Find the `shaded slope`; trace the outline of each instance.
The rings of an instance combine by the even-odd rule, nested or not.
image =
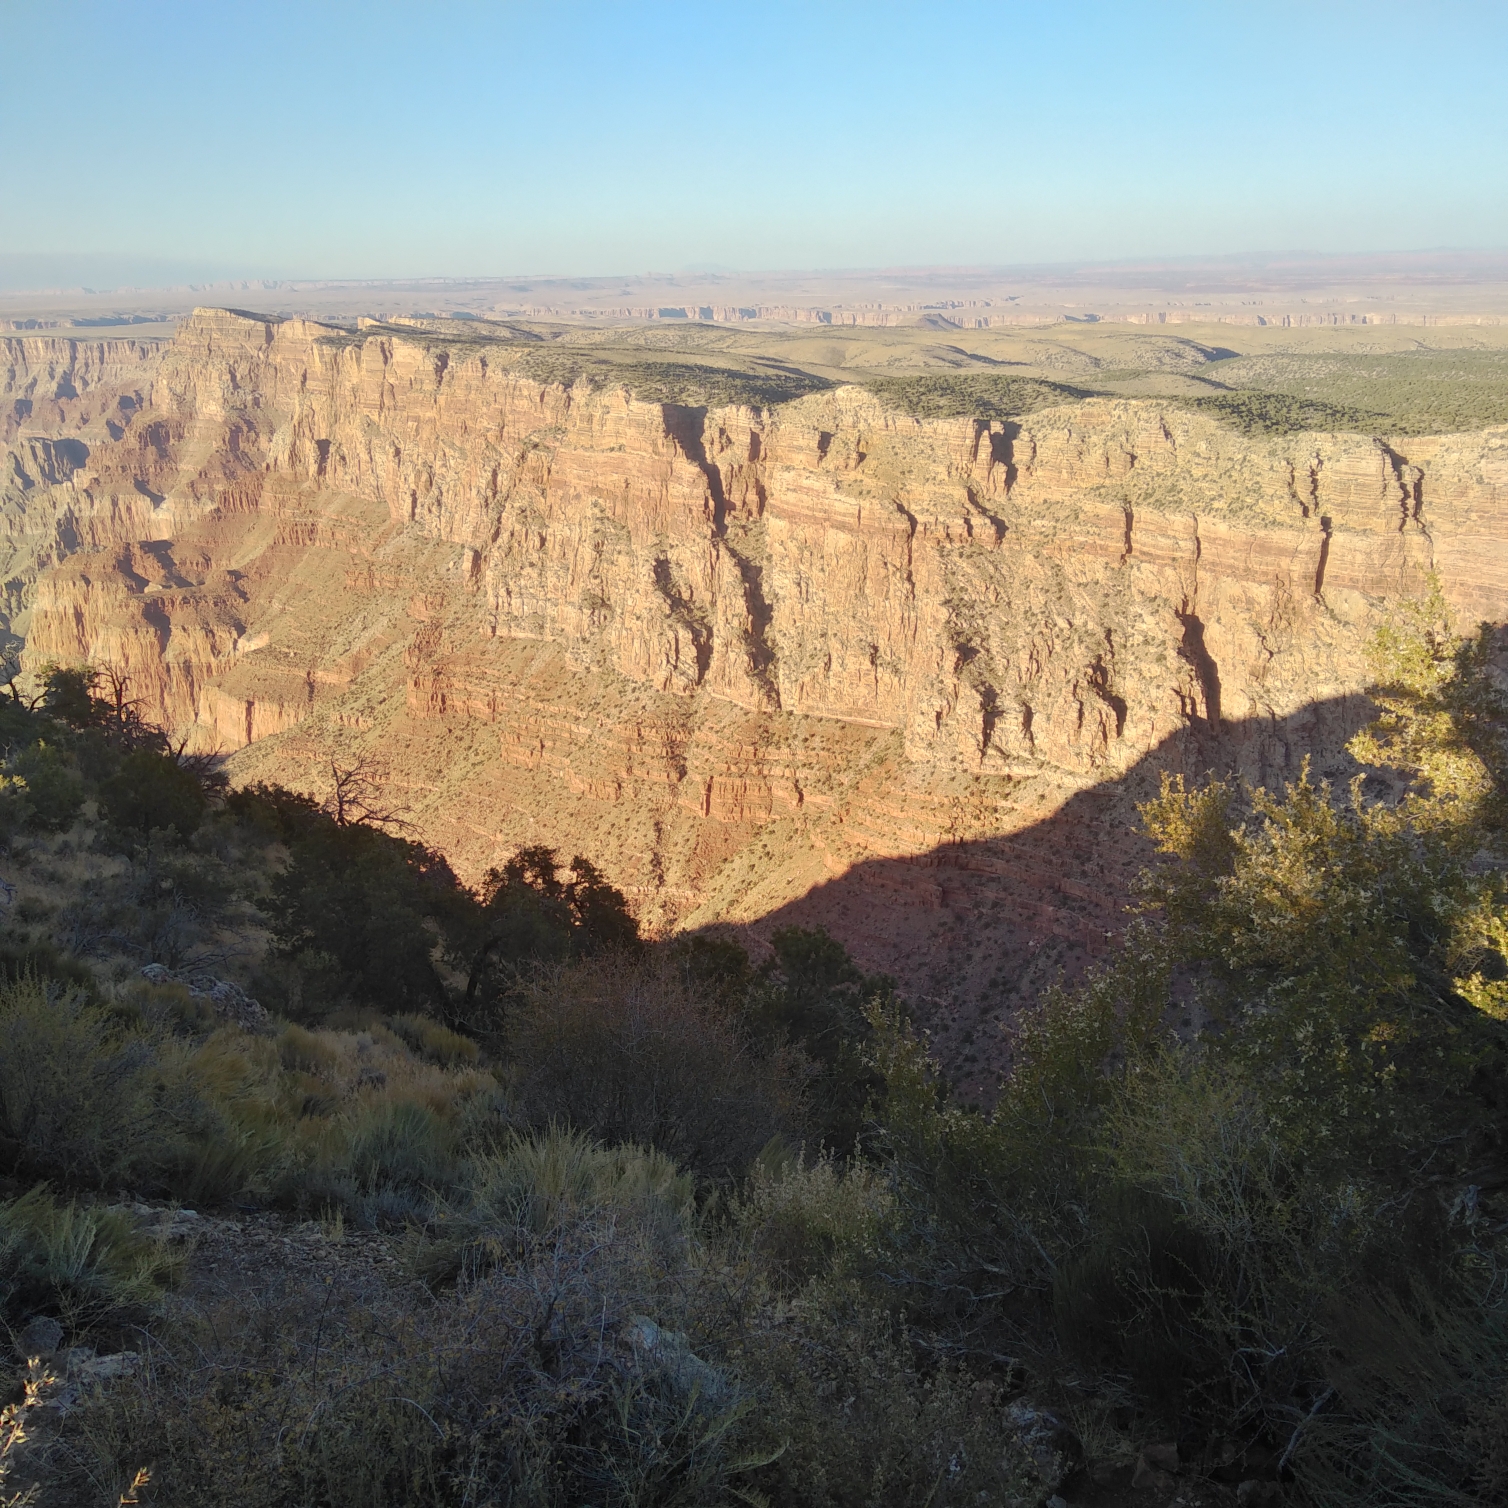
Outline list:
[[[1196,781],[1209,774],[1235,774],[1268,786],[1296,777],[1311,751],[1315,774],[1341,784],[1358,770],[1343,744],[1375,715],[1367,698],[1355,695],[1311,703],[1284,720],[1250,719],[1213,728],[1200,720],[1169,736],[1122,775],[1070,795],[1042,819],[1000,836],[944,843],[913,856],[865,859],[741,930],[758,940],[782,926],[823,926],[844,943],[866,969],[891,973],[902,983],[936,1050],[965,1093],[988,1095],[1005,1064],[1004,1024],[1052,982],[1073,978],[1107,950],[1126,923],[1135,877],[1154,855],[1141,831],[1135,807],[1156,793],[1163,771]]]

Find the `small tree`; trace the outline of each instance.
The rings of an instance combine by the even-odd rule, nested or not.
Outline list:
[[[467,971],[467,984],[459,1015],[464,1022],[475,1025],[478,1013],[517,985],[521,971],[528,965],[605,952],[637,953],[641,946],[638,928],[622,893],[609,884],[596,867],[580,855],[573,859],[570,873],[562,875],[556,851],[539,845],[522,848],[500,868],[489,870],[473,909],[461,922],[454,951]]]
[[[321,807],[341,827],[357,824],[386,829],[405,829],[411,825],[402,817],[407,808],[390,804],[384,796],[386,772],[364,756],[349,764],[332,757],[329,762],[330,789]]]
[[[101,812],[118,828],[145,835],[155,829],[174,829],[185,838],[196,831],[203,819],[208,801],[201,781],[168,754],[142,747],[125,755],[114,773],[100,784]]]

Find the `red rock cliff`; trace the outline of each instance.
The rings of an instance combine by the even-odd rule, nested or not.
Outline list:
[[[656,926],[767,915],[866,859],[912,860],[837,930],[914,979],[927,978],[958,928],[1014,946],[1029,932],[1078,950],[1104,937],[1128,863],[1122,811],[1080,857],[1020,853],[1020,839],[1079,790],[1123,776],[1184,734],[1216,732],[1253,773],[1283,772],[1308,748],[1330,756],[1354,720],[1364,644],[1388,598],[1419,587],[1432,568],[1464,616],[1501,618],[1508,596],[1508,430],[1404,442],[1321,434],[1254,442],[1169,404],[1105,399],[1039,412],[1018,424],[916,421],[846,387],[767,410],[683,408],[634,400],[625,390],[540,384],[510,368],[508,348],[384,327],[359,332],[200,310],[163,354],[142,350],[127,405],[80,415],[74,449],[29,463],[25,528],[52,538],[23,619],[31,663],[88,659],[126,666],[161,718],[228,752],[240,774],[311,783],[319,757],[340,744],[374,749],[407,792],[418,825],[470,874],[529,839],[593,854]],[[985,844],[951,888],[934,881],[940,845]],[[988,958],[954,963],[973,989],[1000,971]],[[968,897],[998,893],[1000,917],[980,919]]]

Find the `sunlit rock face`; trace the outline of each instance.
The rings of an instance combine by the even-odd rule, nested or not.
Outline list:
[[[529,381],[500,346],[378,325],[355,332],[203,309],[168,344],[19,337],[0,342],[0,436],[10,609],[30,663],[92,661],[126,668],[150,715],[230,759],[236,775],[310,786],[332,749],[373,750],[408,799],[417,830],[472,875],[528,840],[588,853],[628,890],[649,926],[754,921],[797,903],[937,997],[987,996],[1006,952],[1030,934],[1054,958],[1078,957],[1116,926],[1127,868],[1138,861],[1127,797],[1038,852],[1029,836],[1080,790],[1128,791],[1174,745],[1265,778],[1333,760],[1359,712],[1366,643],[1391,598],[1420,589],[1433,569],[1464,619],[1502,618],[1508,594],[1508,430],[1402,441],[1320,433],[1254,441],[1171,404],[1094,399],[1008,422],[916,421],[843,387],[770,409],[690,408],[640,401],[623,389]],[[876,880],[869,901],[819,916],[823,883],[874,859],[909,861],[904,883]],[[938,884],[939,855],[962,843],[975,857]]]

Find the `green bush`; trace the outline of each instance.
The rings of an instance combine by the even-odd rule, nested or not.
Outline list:
[[[776,1143],[759,1158],[730,1206],[734,1226],[749,1245],[761,1271],[779,1292],[795,1292],[813,1281],[834,1275],[851,1276],[873,1272],[896,1215],[892,1188],[871,1164],[857,1160],[840,1165],[827,1155],[807,1164]]]
[[[865,1011],[873,1002],[893,1000],[896,983],[886,975],[864,975],[841,945],[822,928],[808,929],[791,926],[777,929],[770,938],[774,957],[752,979],[745,995],[744,1017],[758,1041],[791,1043],[814,1063],[816,1071],[811,1086],[812,1130],[825,1145],[844,1153],[852,1149],[867,1120],[870,1104],[885,1086],[864,1059],[872,1035]]]
[[[85,964],[61,951],[50,942],[42,941],[23,944],[0,944],[0,982],[7,984],[30,980],[56,985],[90,997],[97,995],[97,985],[94,975]]]
[[[510,1083],[522,1113],[538,1129],[557,1123],[580,1129],[603,1141],[655,1147],[704,1177],[724,1180],[744,1171],[775,1134],[799,1133],[805,1120],[807,1065],[783,1043],[762,1049],[750,1043],[736,1014],[723,1002],[700,994],[674,965],[653,957],[638,963],[617,959],[588,961],[540,973],[523,986],[504,1041]]]
[[[100,783],[100,812],[121,832],[145,836],[154,831],[171,829],[183,837],[191,836],[198,828],[206,813],[207,799],[200,779],[170,756],[150,749],[139,749],[124,755],[115,771]]]
[[[317,966],[305,975],[312,982],[324,979],[329,998],[315,1004],[315,1017],[350,1003],[388,1010],[444,1009],[448,999],[433,957],[438,942],[429,925],[455,896],[455,882],[445,862],[421,846],[357,824],[339,825],[315,811],[294,808],[286,823],[291,862],[274,877],[268,894],[257,901],[267,916],[276,947],[283,958],[309,961]]]
[[[1501,1108],[1508,1098],[1508,893],[1499,876],[1508,782],[1508,711],[1489,674],[1490,640],[1453,640],[1427,606],[1397,611],[1379,647],[1379,721],[1352,749],[1401,778],[1403,797],[1369,804],[1358,782],[1343,799],[1306,775],[1278,793],[1168,781],[1142,814],[1168,861],[1146,880],[1147,911],[1115,960],[1075,990],[1056,990],[1016,1033],[1013,1072],[992,1115],[959,1107],[894,1009],[874,1009],[875,1061],[887,1084],[871,1146],[886,1162],[897,1196],[872,1272],[933,1333],[966,1350],[980,1334],[1012,1333],[1012,1350],[1045,1376],[1070,1360],[1154,1431],[1229,1452],[1229,1469],[1292,1473],[1302,1493],[1328,1505],[1464,1500],[1491,1465],[1505,1320]]]
[[[9,820],[12,825],[24,824],[46,832],[62,832],[71,827],[82,811],[86,795],[83,779],[59,749],[51,743],[37,742],[11,760],[4,795],[13,806],[14,814]]]
[[[886,405],[923,419],[961,418],[1002,419],[1020,417],[1046,407],[1075,403],[1091,395],[1086,390],[1038,378],[988,373],[958,374],[932,374],[868,379],[863,385]]]
[[[269,1149],[232,1115],[234,1096],[221,1097],[205,1068],[202,1049],[174,1034],[184,1025],[183,1015],[134,989],[119,1005],[26,978],[0,989],[0,1172],[20,1177],[52,1179],[70,1188],[118,1189],[210,1201],[228,1198],[252,1182]]]

